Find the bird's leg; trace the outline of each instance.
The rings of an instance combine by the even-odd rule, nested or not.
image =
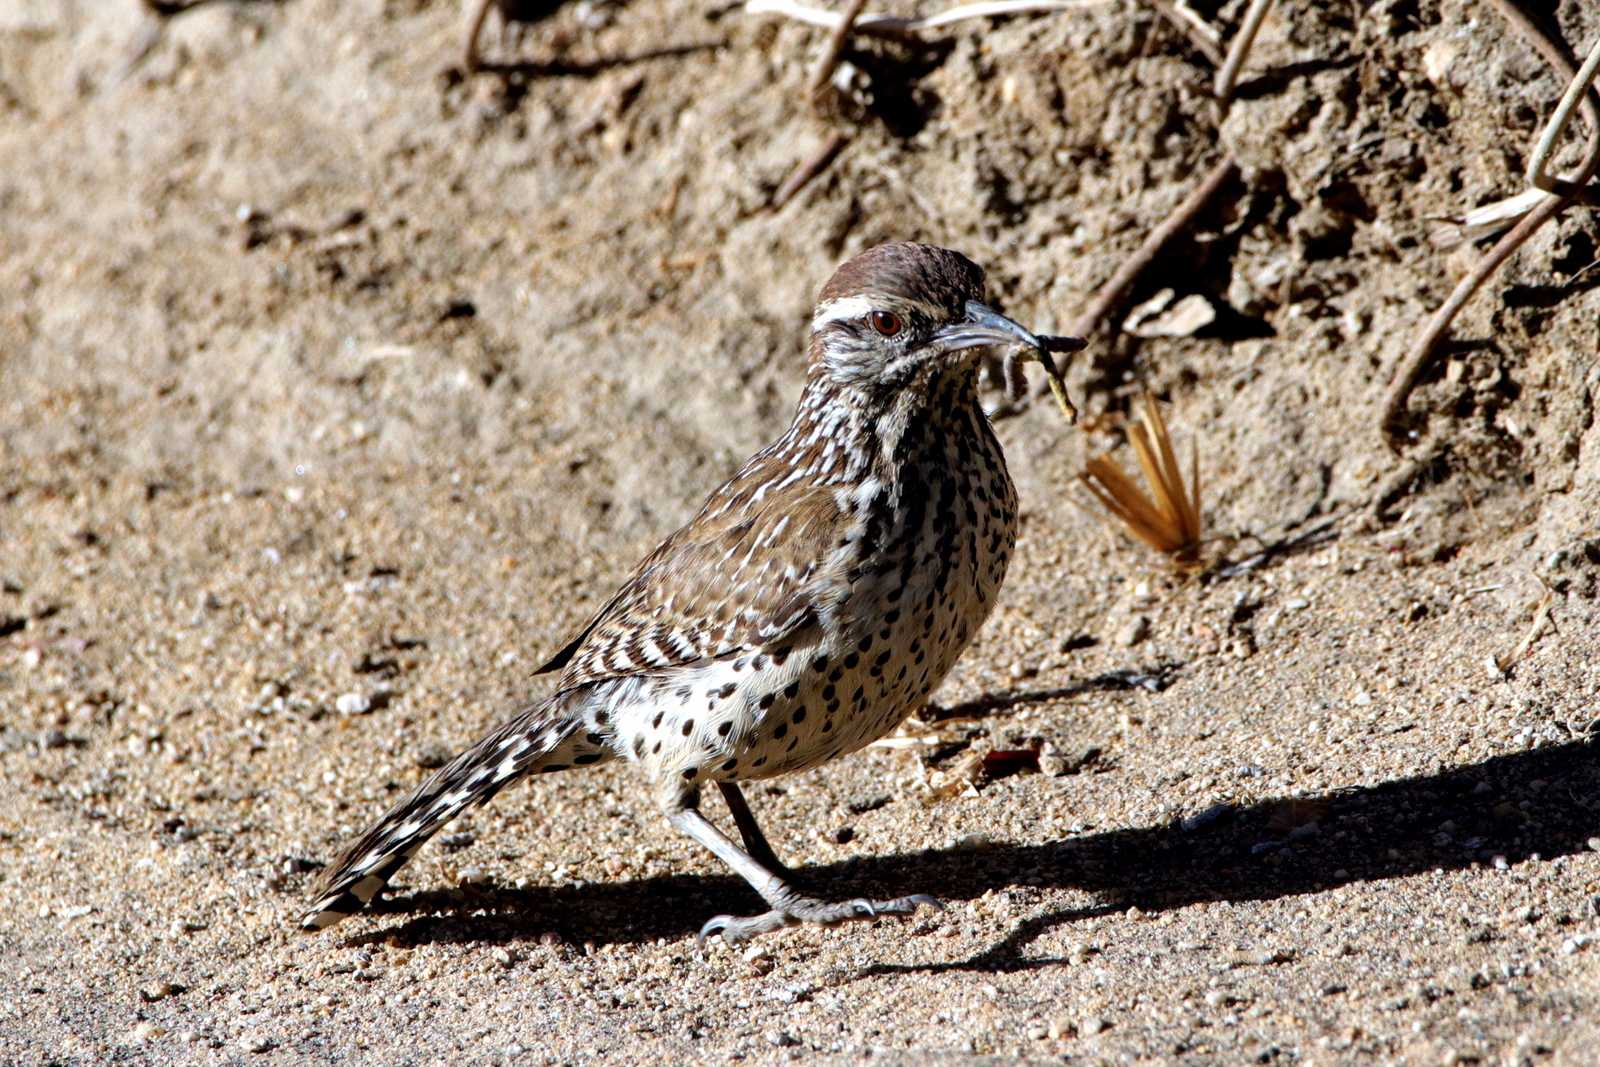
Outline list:
[[[700,843],[745,879],[770,907],[769,912],[747,917],[720,915],[709,920],[698,933],[701,940],[719,933],[729,945],[763,933],[804,922],[828,925],[880,916],[909,914],[919,906],[941,907],[934,898],[921,894],[880,901],[861,899],[831,902],[802,895],[776,873],[764,866],[720,831],[697,810],[694,798],[684,798],[667,814],[670,825]]]
[[[755,862],[786,881],[794,881],[799,877],[797,872],[783,863],[764,835],[738,785],[730,781],[718,781],[718,786],[744,843],[745,850]]]

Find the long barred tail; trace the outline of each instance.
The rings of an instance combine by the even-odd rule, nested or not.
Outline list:
[[[313,931],[327,928],[363,908],[439,829],[469,807],[484,804],[503,788],[527,774],[601,762],[611,755],[597,735],[585,732],[581,715],[572,715],[560,696],[527,708],[452,760],[391,809],[323,870],[313,892],[315,904],[300,917],[300,928]]]

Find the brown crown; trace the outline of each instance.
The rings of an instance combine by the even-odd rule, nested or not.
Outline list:
[[[958,314],[968,300],[983,300],[985,293],[984,270],[959,253],[935,246],[906,242],[890,242],[870,248],[842,264],[823,287],[818,297],[819,306],[837,298],[876,293],[911,299]]]

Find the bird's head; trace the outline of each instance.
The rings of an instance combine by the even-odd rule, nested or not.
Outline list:
[[[977,350],[989,346],[1024,345],[1037,350],[1041,342],[1033,333],[987,306],[983,269],[957,252],[922,244],[898,242],[875,246],[841,265],[820,292],[812,321],[811,358],[813,376],[822,375],[835,384],[880,395],[926,386],[950,372],[975,369]]]

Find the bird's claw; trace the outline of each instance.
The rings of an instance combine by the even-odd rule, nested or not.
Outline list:
[[[881,917],[910,914],[923,905],[934,910],[943,910],[943,905],[935,898],[926,894],[915,894],[904,897],[880,901],[858,898],[842,902],[829,902],[806,898],[800,898],[761,914],[745,917],[719,914],[704,924],[697,936],[697,944],[703,947],[707,938],[720,934],[726,944],[735,945],[758,935],[801,923],[813,923],[829,926]]]

